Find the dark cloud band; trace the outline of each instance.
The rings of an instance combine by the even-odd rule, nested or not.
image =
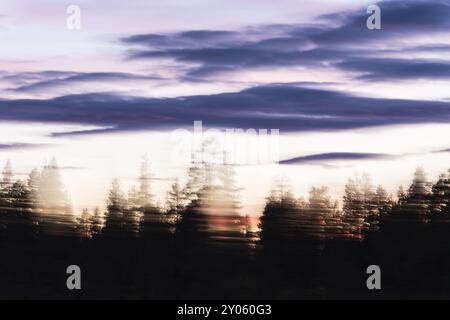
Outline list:
[[[58,98],[43,100],[0,100],[0,120],[30,121],[89,124],[107,127],[107,131],[119,130],[166,129],[182,127],[191,127],[194,120],[202,120],[205,126],[229,128],[256,128],[279,129],[286,131],[337,130],[398,124],[429,123],[448,123],[450,119],[450,103],[443,102],[369,98],[352,96],[341,92],[313,89],[290,85],[272,85],[255,87],[237,92],[163,99],[131,97],[107,94],[86,94],[63,96]]]

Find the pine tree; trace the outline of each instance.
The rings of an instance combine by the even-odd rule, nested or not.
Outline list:
[[[150,170],[150,165],[149,160],[147,155],[145,155],[141,164],[140,174],[139,179],[139,203],[142,208],[144,212],[150,210],[154,207],[154,197],[151,191],[151,187],[150,183],[152,176]]]
[[[122,190],[121,191],[120,183],[118,179],[114,179],[112,183],[108,198],[107,205],[108,210],[112,211],[114,210],[119,211],[123,211],[126,209],[127,205],[127,200]]]
[[[13,181],[13,174],[11,162],[10,160],[7,160],[6,164],[3,171],[2,172],[2,179],[1,183],[3,188],[6,188],[12,185]]]
[[[2,208],[2,214],[0,214],[0,223],[5,230],[9,237],[20,238],[30,236],[35,232],[33,217],[31,210],[32,207],[29,196],[29,191],[25,183],[19,180],[17,180],[8,187],[6,191],[7,192],[6,196],[8,200],[8,206]]]
[[[392,210],[393,205],[393,201],[391,197],[383,187],[383,186],[379,185],[378,186],[375,193],[375,201],[380,217],[390,213]]]
[[[7,161],[4,168],[2,172],[2,177],[0,181],[0,207],[4,207],[5,206],[7,207],[11,205],[11,201],[13,200],[8,197],[13,181],[13,175],[11,162],[12,161],[8,160]]]
[[[393,211],[392,219],[398,219],[408,220],[412,222],[428,222],[429,218],[431,199],[431,184],[428,180],[425,172],[422,167],[418,167],[415,172],[413,181],[406,195],[398,204]]]
[[[188,170],[188,180],[184,189],[183,192],[185,198],[188,206],[204,206],[211,194],[211,189],[212,191],[219,176],[217,163],[213,162],[217,152],[214,148],[214,141],[208,141],[210,140],[203,142],[200,148],[197,152],[193,152],[191,156],[191,164]]]
[[[328,189],[326,186],[316,187],[313,186],[310,191],[308,204],[306,208],[300,209],[301,225],[301,232],[305,235],[316,240],[322,240],[331,239],[341,235],[342,231],[341,218],[338,211],[338,203],[332,201],[328,193]]]
[[[8,197],[10,200],[10,206],[14,208],[22,210],[27,209],[31,209],[32,205],[30,199],[30,192],[25,183],[19,180],[17,180],[17,181],[13,183],[9,189]]]
[[[33,184],[40,180],[39,186],[36,199],[32,199],[32,201],[38,201],[39,230],[42,234],[54,236],[56,235],[63,236],[78,236],[77,230],[76,217],[73,215],[70,201],[68,195],[61,178],[59,167],[54,157],[49,163],[43,167],[40,179],[38,177],[36,173],[31,182]]]
[[[218,181],[218,189],[220,193],[220,199],[222,206],[228,210],[230,214],[234,215],[241,207],[238,195],[241,189],[236,187],[236,183],[235,179],[236,173],[233,165],[228,163],[226,155],[224,155],[224,163],[217,167]]]
[[[298,236],[299,236],[302,223],[299,208],[291,190],[291,187],[287,185],[280,179],[275,179],[274,186],[266,199],[266,204],[263,213],[260,218],[260,222],[259,226],[260,230],[260,241],[265,251],[274,254],[289,243],[295,243]]]
[[[309,196],[309,203],[306,209],[302,210],[300,214],[306,218],[302,223],[302,231],[306,234],[313,237],[320,238],[327,236],[326,231],[327,223],[329,223],[333,216],[334,211],[328,194],[328,188],[324,186],[320,187],[315,187],[313,186],[310,191]]]
[[[361,181],[361,191],[363,198],[365,214],[367,215],[366,220],[369,225],[369,230],[374,231],[378,230],[379,226],[380,218],[378,204],[376,200],[376,193],[374,185],[372,183],[371,177],[367,174],[363,174]]]
[[[408,190],[408,199],[417,198],[428,198],[428,197],[431,193],[431,184],[428,180],[425,172],[423,168],[422,167],[418,167],[415,172],[413,182]]]
[[[404,204],[406,200],[407,196],[406,192],[405,191],[403,186],[400,186],[398,189],[397,193],[398,203],[400,205]]]
[[[227,241],[233,239],[240,243],[245,238],[248,220],[239,213],[240,206],[238,196],[239,189],[235,185],[234,177],[235,173],[233,167],[226,163],[226,155],[222,154],[223,163],[217,163],[215,156],[219,153],[208,143],[202,145],[201,153],[191,156],[195,160],[201,159],[201,162],[194,160],[188,172],[188,181],[183,192],[187,200],[187,206],[182,212],[181,216],[177,224],[177,238],[186,240],[203,239],[199,242],[204,242],[205,239],[221,239],[221,241]]]
[[[241,206],[239,198],[239,192],[242,190],[236,186],[235,177],[236,173],[233,165],[228,163],[226,154],[223,154],[223,163],[215,165],[215,174],[218,176],[214,177],[216,182],[212,187],[211,194],[208,205],[211,209],[209,220],[209,224],[213,229],[220,230],[220,234],[227,238],[231,238],[238,239],[248,232],[248,227],[247,220],[240,212]]]
[[[90,218],[91,214],[87,208],[84,208],[81,213],[76,219],[78,231],[81,237],[87,238],[91,238],[91,227]]]
[[[431,212],[435,218],[440,217],[447,216],[450,212],[450,171],[449,169],[449,174],[441,174],[438,181],[433,185],[432,190],[432,198],[430,208]],[[449,218],[448,216],[444,218]]]
[[[292,209],[298,209],[299,203],[294,197],[293,195],[291,186],[286,182],[281,179],[276,179],[273,187],[270,192],[268,197],[266,199],[266,208],[274,208],[285,209],[289,210]]]
[[[105,226],[102,232],[103,234],[112,235],[121,235],[125,234],[126,221],[127,201],[124,193],[121,189],[119,179],[114,179],[112,183],[111,187],[107,201],[107,210],[106,217]]]
[[[184,196],[187,201],[187,205],[189,205],[200,200],[200,192],[204,187],[206,183],[205,175],[205,168],[203,163],[199,161],[193,153],[192,157],[191,164],[188,170],[188,180],[185,187],[183,191]]]
[[[128,195],[128,206],[127,210],[125,210],[124,214],[125,222],[125,227],[126,231],[132,233],[135,237],[139,234],[141,227],[141,220],[145,212],[149,213],[149,208],[150,208],[149,204],[143,205],[141,194],[134,186],[129,189]],[[146,207],[146,211],[144,211]]]
[[[34,209],[35,209],[39,208],[42,202],[41,196],[40,193],[40,187],[42,183],[41,174],[39,170],[35,168],[30,174],[27,182],[28,188],[30,191],[30,199]]]
[[[45,212],[45,214],[57,214],[62,215],[71,213],[71,206],[69,201],[68,196],[61,179],[59,168],[57,164],[56,159],[53,158],[49,165],[45,165],[41,175],[41,182],[39,190],[39,197],[40,195],[43,209]]]
[[[317,209],[326,208],[332,208],[332,206],[330,198],[328,195],[328,188],[325,186],[319,187],[315,187],[313,186],[310,191],[309,200],[309,208],[319,208]]]
[[[104,217],[99,208],[95,208],[93,215],[91,215],[89,221],[90,221],[91,229],[91,237],[94,237],[100,234],[104,226]]]
[[[361,194],[362,194],[364,204],[364,208],[367,212],[368,216],[369,219],[378,216],[378,210],[376,201],[376,193],[374,185],[372,184],[371,177],[367,174],[363,174],[360,183]]]
[[[361,237],[363,232],[369,228],[369,224],[367,221],[368,213],[365,207],[364,196],[357,181],[353,179],[349,179],[345,187],[345,193],[343,199],[343,221],[347,230],[349,232],[357,237]]]
[[[171,186],[171,190],[167,193],[166,208],[166,212],[169,214],[177,214],[175,215],[181,214],[185,207],[184,201],[185,201],[183,193],[180,185],[178,179],[176,179],[176,180]]]
[[[129,189],[128,194],[128,207],[133,210],[143,210],[141,201],[140,193],[135,186],[133,186]]]
[[[364,174],[360,179],[357,175],[354,179],[349,179],[345,187],[345,193],[343,199],[343,221],[348,232],[359,238],[363,237],[365,232],[369,230],[374,231],[378,230],[381,217],[381,214],[384,214],[390,211],[391,202],[387,199],[387,194],[381,185],[376,188],[372,183],[371,178],[368,174]]]

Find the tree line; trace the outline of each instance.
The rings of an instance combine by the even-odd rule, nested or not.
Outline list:
[[[202,157],[194,154],[187,172],[187,182],[182,186],[177,178],[167,193],[164,206],[157,202],[151,187],[152,176],[149,159],[145,156],[141,164],[137,185],[130,188],[127,194],[122,189],[118,179],[114,179],[109,191],[105,213],[98,208],[91,212],[85,208],[78,215],[74,214],[68,195],[63,185],[57,163],[54,159],[40,169],[33,169],[26,180],[14,179],[11,162],[7,162],[3,170],[0,185],[0,221],[3,232],[11,233],[21,229],[35,235],[44,234],[78,236],[88,238],[103,236],[138,237],[158,227],[164,226],[173,235],[192,237],[211,237],[220,233],[225,238],[245,238],[252,234],[248,217],[240,215],[239,189],[236,185],[234,167],[226,163],[226,154],[221,162],[203,161]],[[424,223],[449,219],[450,213],[450,171],[441,175],[435,184],[429,181],[423,168],[419,167],[414,174],[413,181],[406,191],[401,186],[395,199],[380,185],[374,186],[369,175],[356,176],[346,182],[341,209],[337,200],[332,201],[326,186],[312,187],[308,199],[294,197],[291,186],[278,179],[266,200],[266,204],[260,219],[258,237],[263,245],[276,240],[301,237],[320,240],[333,239],[363,239],[367,232],[378,230],[383,222],[402,219]]]
[[[437,182],[433,183],[429,181],[423,167],[417,167],[410,187],[405,192],[403,185],[399,187],[396,199],[386,191],[382,185],[374,186],[369,175],[365,174],[360,177],[350,178],[346,184],[342,200],[343,206],[339,210],[337,201],[331,200],[326,186],[311,188],[308,201],[301,197],[296,199],[289,187],[279,181],[269,195],[260,223],[263,242],[265,237],[270,239],[273,234],[285,237],[292,235],[311,237],[319,239],[332,238],[362,239],[367,232],[379,230],[382,223],[404,219],[410,221],[414,221],[426,223],[432,221],[442,221],[450,218],[450,170],[446,173],[441,174]]]
[[[1,297],[73,297],[61,280],[68,265],[76,263],[84,270],[82,297],[123,298],[137,297],[150,298],[334,298],[370,296],[365,284],[367,266],[373,264],[381,266],[383,271],[383,297],[428,297],[426,293],[447,297],[450,289],[448,248],[450,244],[449,227],[450,171],[441,175],[437,181],[430,182],[422,168],[417,168],[409,188],[401,187],[394,198],[381,186],[374,185],[368,175],[356,176],[347,181],[341,203],[333,199],[325,186],[312,187],[307,198],[295,196],[289,184],[278,179],[268,196],[256,230],[250,218],[241,214],[240,188],[236,187],[234,166],[227,164],[226,155],[219,154],[215,161],[196,152],[188,169],[186,182],[173,181],[163,204],[157,202],[152,186],[153,176],[147,156],[142,160],[136,185],[125,192],[117,179],[112,181],[104,209],[86,210],[75,214],[62,181],[58,164],[53,160],[30,173],[26,179],[15,179],[10,161],[6,163],[0,178],[0,250],[4,258],[0,265]]]

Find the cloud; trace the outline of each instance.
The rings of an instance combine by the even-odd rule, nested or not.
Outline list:
[[[45,71],[41,72],[24,73],[6,76],[2,79],[10,80],[14,80],[22,83],[25,82],[27,83],[11,89],[9,91],[20,92],[40,92],[43,90],[54,89],[54,88],[73,85],[78,83],[101,82],[107,83],[110,82],[136,81],[145,80],[162,80],[161,77],[149,75],[139,75],[130,73],[116,72],[99,72],[83,73],[59,71]]]
[[[204,127],[239,128],[256,128],[279,129],[286,131],[336,130],[398,124],[427,123],[448,123],[450,119],[450,103],[434,101],[424,101],[368,98],[349,95],[341,92],[286,85],[267,85],[254,87],[237,92],[206,95],[188,96],[176,98],[145,98],[116,95],[104,93],[71,95],[50,99],[0,100],[0,120],[7,120],[98,125],[106,128],[90,133],[98,133],[115,130],[170,129],[183,127],[191,128],[194,120],[202,120]]]
[[[450,152],[450,148],[446,149],[445,149],[433,151],[433,153],[449,153]]]
[[[221,45],[235,41],[238,39],[239,33],[237,32],[221,30],[193,30],[189,31],[169,34],[144,34],[134,35],[122,38],[121,41],[126,44],[138,45],[147,47],[170,48],[175,48],[184,47]]]
[[[369,30],[366,26],[367,13],[364,6],[358,11],[340,12],[319,17],[320,24],[299,24],[267,25],[234,31],[218,30],[195,30],[177,33],[132,35],[121,39],[122,43],[128,46],[127,58],[132,60],[141,59],[151,60],[168,59],[189,67],[186,75],[187,79],[203,78],[226,72],[260,68],[268,69],[272,68],[300,66],[306,68],[337,68],[346,71],[353,69],[369,73],[367,80],[383,79],[382,70],[375,74],[368,62],[375,57],[385,72],[387,78],[444,78],[448,78],[448,66],[446,62],[422,60],[413,64],[410,60],[392,59],[381,60],[388,51],[382,46],[401,51],[409,37],[437,34],[450,31],[450,0],[416,1],[383,1],[378,3],[382,11],[382,30],[378,31]],[[407,50],[411,52],[435,52],[449,49],[443,43],[415,46],[410,46]],[[400,71],[398,76],[393,74],[395,69],[388,74],[390,62]],[[409,67],[413,69],[408,73],[405,69]]]
[[[285,165],[294,164],[308,164],[318,162],[336,161],[343,160],[368,160],[386,158],[390,158],[394,156],[386,154],[370,153],[363,153],[341,152],[333,152],[329,153],[316,154],[305,156],[297,157],[280,161],[280,164],[287,164]]]
[[[421,45],[402,49],[403,51],[418,52],[446,52],[450,51],[450,45],[438,43],[439,44],[427,45]]]
[[[1,74],[1,79],[14,83],[18,85],[23,85],[27,84],[31,82],[37,82],[49,80],[55,80],[60,79],[78,74],[75,72],[68,71],[50,70],[43,70],[45,71],[31,72],[7,73]]]
[[[197,66],[190,69],[187,75],[197,77],[245,68],[266,67],[296,65],[317,60],[319,56],[314,56],[320,52],[306,50],[303,54],[299,49],[308,47],[308,36],[323,29],[319,26],[314,28],[308,25],[270,25],[252,29],[248,28],[239,32],[206,30],[198,31],[191,31],[162,35],[151,34],[147,35],[135,35],[121,39],[124,44],[138,45],[138,48],[134,48],[128,51],[128,59],[170,59],[184,63],[196,64]]]
[[[59,132],[55,132],[50,134],[51,137],[64,137],[69,136],[73,137],[78,136],[83,136],[97,134],[102,134],[110,132],[114,132],[117,131],[117,127],[104,127],[102,128],[91,129],[83,130],[69,131]]]
[[[450,102],[371,98],[354,96],[338,91],[312,89],[305,85],[286,84],[255,86],[238,92],[185,96],[174,98],[148,98],[103,92],[87,93],[98,89],[97,83],[113,83],[117,86],[102,87],[103,91],[129,92],[145,95],[147,91],[136,91],[133,82],[154,80],[160,84],[162,79],[157,76],[118,72],[78,72],[49,70],[45,71],[2,75],[1,79],[13,83],[12,92],[33,93],[52,92],[52,99],[20,99],[0,100],[0,120],[34,121],[89,124],[101,126],[93,130],[68,132],[54,135],[81,135],[130,130],[190,127],[194,120],[203,120],[204,126],[242,128],[276,128],[287,131],[337,130],[397,124],[432,123],[447,123],[450,119]],[[189,30],[181,32],[130,35],[119,39],[126,48],[128,60],[143,59],[155,60],[168,59],[174,62],[178,80],[195,81],[209,81],[208,77],[221,73],[257,69],[272,70],[276,68],[293,69],[300,66],[306,75],[310,69],[338,70],[345,76],[355,76],[358,80],[379,81],[450,78],[450,61],[425,59],[416,60],[393,58],[389,55],[405,48],[408,53],[444,51],[448,49],[447,43],[432,43],[424,45],[409,41],[409,36],[449,32],[450,1],[387,1],[379,2],[382,12],[382,31],[376,32],[367,30],[365,22],[367,15],[364,9],[321,16],[316,24],[279,24],[250,27],[234,30]],[[80,94],[64,95],[68,92],[78,92],[80,84],[86,84]],[[132,83],[132,89],[126,86],[127,81]],[[68,90],[54,90],[61,87]]]
[[[24,149],[37,148],[49,146],[48,144],[37,144],[19,143],[12,143],[10,144],[0,144],[0,152],[3,151],[15,150]]]
[[[282,160],[278,163],[288,165],[301,164],[313,164],[318,163],[322,165],[325,162],[330,162],[344,160],[348,161],[359,160],[369,160],[392,159],[402,157],[422,155],[430,153],[446,153],[450,152],[450,149],[444,149],[440,150],[435,150],[427,152],[414,152],[399,154],[370,153],[344,152],[331,152],[327,153],[315,154],[304,156],[296,157]]]
[[[330,14],[321,17],[330,21],[345,21],[339,26],[328,30],[312,37],[315,43],[331,45],[377,42],[394,38],[401,38],[418,35],[426,35],[437,32],[448,32],[450,25],[450,1],[446,0],[412,0],[410,1],[382,1],[377,3],[381,10],[382,24],[382,30],[373,32],[366,27],[367,14],[365,8],[354,12]]]
[[[360,79],[371,81],[380,81],[418,79],[445,79],[450,78],[450,62],[439,60],[433,60],[435,61],[415,59],[414,60],[398,59],[366,59],[355,59],[342,62],[337,64],[339,68],[360,73],[358,77]]]

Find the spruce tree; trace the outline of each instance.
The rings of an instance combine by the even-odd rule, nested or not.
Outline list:
[[[139,203],[144,212],[151,210],[155,207],[154,201],[154,197],[151,191],[151,184],[150,184],[152,176],[150,170],[150,163],[147,155],[145,155],[142,161],[140,170],[139,183]]]
[[[123,235],[125,232],[125,213],[127,209],[127,200],[124,193],[120,187],[120,183],[118,179],[114,179],[112,182],[107,201],[107,210],[105,218],[105,226],[102,233],[106,235]]]
[[[0,182],[0,207],[9,207],[11,204],[12,199],[9,196],[10,189],[12,185],[13,181],[13,175],[11,162],[12,161],[8,160],[7,161],[4,168],[2,172],[2,176]]]
[[[353,235],[357,237],[361,237],[363,232],[368,229],[370,225],[367,220],[368,213],[365,207],[364,195],[361,191],[357,180],[353,179],[349,179],[345,187],[345,193],[343,199],[343,221],[348,232]]]
[[[413,181],[406,194],[407,195],[401,195],[403,199],[401,199],[393,211],[392,219],[401,219],[405,221],[416,222],[428,222],[430,217],[432,187],[432,185],[428,180],[425,172],[422,167],[418,167],[415,171]]]
[[[174,214],[176,215],[181,214],[185,207],[184,203],[185,199],[178,179],[176,179],[174,183],[171,186],[171,190],[167,193],[166,208],[166,213],[170,214]]]

